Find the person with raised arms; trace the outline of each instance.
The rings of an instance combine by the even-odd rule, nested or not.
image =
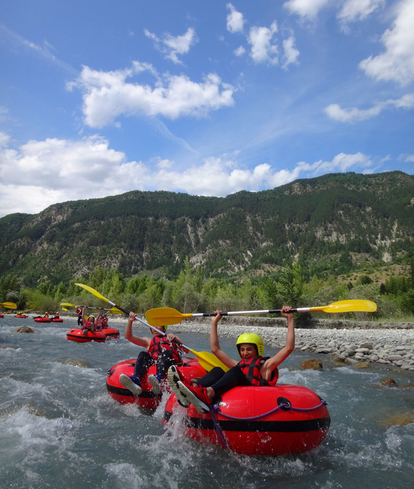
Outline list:
[[[84,314],[87,307],[83,307],[81,312],[82,316],[82,335],[86,335],[89,331],[94,332],[95,330],[95,316],[93,315],[89,315],[87,319]]]
[[[225,353],[220,347],[217,330],[218,324],[222,317],[218,310],[211,320],[210,343],[211,350],[229,369],[226,373],[221,367],[215,367],[200,379],[194,379],[189,383],[180,377],[179,373],[175,366],[171,366],[168,371],[168,382],[178,398],[187,400],[187,407],[191,403],[198,412],[203,413],[209,412],[209,406],[214,397],[222,395],[234,387],[239,386],[274,386],[278,379],[278,366],[293,352],[295,345],[294,316],[290,306],[283,306],[281,313],[287,320],[288,329],[287,333],[286,344],[279,352],[272,357],[263,357],[264,347],[262,338],[255,333],[244,333],[238,337],[236,344],[241,361],[235,360]]]
[[[132,392],[135,396],[139,396],[142,392],[141,382],[140,379],[146,369],[153,365],[156,365],[156,374],[152,374],[148,377],[148,381],[151,385],[153,394],[157,395],[161,392],[160,382],[165,376],[169,367],[181,361],[181,352],[189,352],[183,345],[179,337],[171,333],[166,335],[167,326],[162,326],[155,329],[151,328],[153,338],[142,338],[132,333],[132,325],[137,315],[130,311],[127,325],[125,331],[125,338],[131,342],[146,349],[147,350],[139,353],[132,376],[121,374],[119,378],[120,383],[126,388]]]

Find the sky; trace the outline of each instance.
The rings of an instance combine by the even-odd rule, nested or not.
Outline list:
[[[235,0],[231,1],[171,0],[0,0],[0,217],[17,212],[35,214],[55,203],[117,195],[133,190],[148,191],[164,190],[197,195],[222,197],[243,190],[255,192],[277,187],[299,179],[312,178],[329,173],[352,172],[367,174],[397,170],[414,174],[414,0]]]

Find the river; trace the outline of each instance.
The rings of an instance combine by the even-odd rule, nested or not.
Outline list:
[[[297,488],[348,489],[357,488],[394,489],[410,487],[414,479],[414,423],[395,425],[395,415],[403,418],[414,411],[414,372],[392,371],[378,365],[364,371],[350,366],[339,368],[329,365],[321,371],[301,370],[298,363],[305,358],[326,358],[326,356],[295,351],[284,363],[280,371],[279,382],[307,386],[328,402],[331,424],[327,437],[319,447],[305,454],[279,457],[251,457],[236,455],[218,447],[200,444],[183,436],[180,425],[164,427],[161,421],[166,398],[155,413],[145,412],[133,405],[120,405],[107,394],[105,382],[108,369],[120,361],[136,357],[140,349],[123,338],[126,321],[119,328],[122,334],[121,339],[98,343],[80,344],[66,340],[66,333],[75,323],[73,319],[53,324],[37,324],[31,318],[19,319],[5,315],[0,321],[0,488],[122,489],[151,488],[191,489],[226,488]],[[180,335],[181,339],[195,350],[209,350],[208,334],[186,332]],[[235,358],[234,339],[222,338],[221,347]],[[380,387],[380,380],[391,376],[399,387]],[[35,334],[19,334],[14,331],[23,324],[35,329]],[[148,337],[148,331],[143,326],[137,333]],[[278,350],[266,349],[265,354],[273,354]],[[81,366],[71,365],[78,360]]]

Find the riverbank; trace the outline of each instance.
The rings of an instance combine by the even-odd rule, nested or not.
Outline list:
[[[414,371],[414,323],[397,323],[366,321],[356,321],[331,319],[316,319],[304,324],[297,322],[296,327],[296,342],[295,349],[318,354],[328,355],[338,363],[350,364],[367,369],[372,362],[387,365],[404,370]],[[267,345],[274,347],[283,347],[286,340],[286,320],[282,318],[269,318],[246,316],[223,317],[220,323],[220,336],[236,338],[247,330],[259,334]],[[181,323],[171,327],[176,334],[191,332],[209,334],[210,328],[210,319],[206,318],[184,319]],[[111,326],[117,326],[126,325],[126,316],[113,315],[109,320]],[[61,315],[64,320],[76,324],[78,317]],[[26,319],[31,319],[37,314],[32,314]]]
[[[313,328],[304,328],[299,325],[295,328],[296,334],[295,349],[307,352],[329,355],[338,363],[350,364],[363,368],[368,368],[370,363],[386,364],[405,370],[414,371],[414,323],[385,323],[379,326],[380,323],[364,322],[319,320],[317,326]],[[248,318],[239,319],[233,318],[223,318],[220,324],[220,336],[236,338],[247,330],[259,334],[267,345],[274,347],[284,347],[286,340],[286,320],[279,318],[275,324],[257,325]],[[194,320],[187,320],[175,326],[174,332],[183,333],[187,331],[205,333],[209,334],[210,324],[207,320],[202,322]]]

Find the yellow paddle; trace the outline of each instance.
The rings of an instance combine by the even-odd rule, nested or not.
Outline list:
[[[209,352],[198,352],[181,343],[181,345],[189,351],[196,356],[200,364],[206,371],[210,371],[213,367],[220,367],[226,372],[229,368],[223,363],[213,354]],[[103,296],[97,291],[91,287],[84,284],[75,283],[77,285],[87,290],[94,295],[99,298],[111,305],[113,308],[117,308],[125,314],[129,315],[129,312],[124,309],[118,305]],[[146,322],[137,317],[134,318],[146,326],[157,331],[163,335],[166,335],[166,333],[153,327]],[[157,326],[163,326],[168,323],[162,324],[157,324]]]
[[[118,308],[113,308],[109,309],[102,309],[108,311],[108,313],[118,314],[122,314],[122,310],[121,312]],[[60,305],[70,307],[84,307],[82,306],[74,305],[70,303],[60,303]],[[99,309],[98,307],[86,306],[87,309]],[[62,309],[67,311],[67,309],[62,308]]]
[[[12,309],[17,309],[17,305],[15,303],[11,302],[2,302],[4,303],[0,303],[0,307],[2,307]]]
[[[204,317],[215,316],[215,313],[181,313],[173,308],[163,307],[148,310],[145,315],[149,325],[156,326],[178,324],[185,318],[198,317]],[[291,309],[291,312],[313,312],[322,311],[328,313],[339,313],[355,311],[359,311],[374,312],[378,308],[374,302],[366,300],[348,300],[336,302],[326,306],[321,306],[301,308]],[[265,314],[280,313],[281,309],[273,310],[236,311],[230,312],[221,312],[222,316],[242,315],[251,314]]]

